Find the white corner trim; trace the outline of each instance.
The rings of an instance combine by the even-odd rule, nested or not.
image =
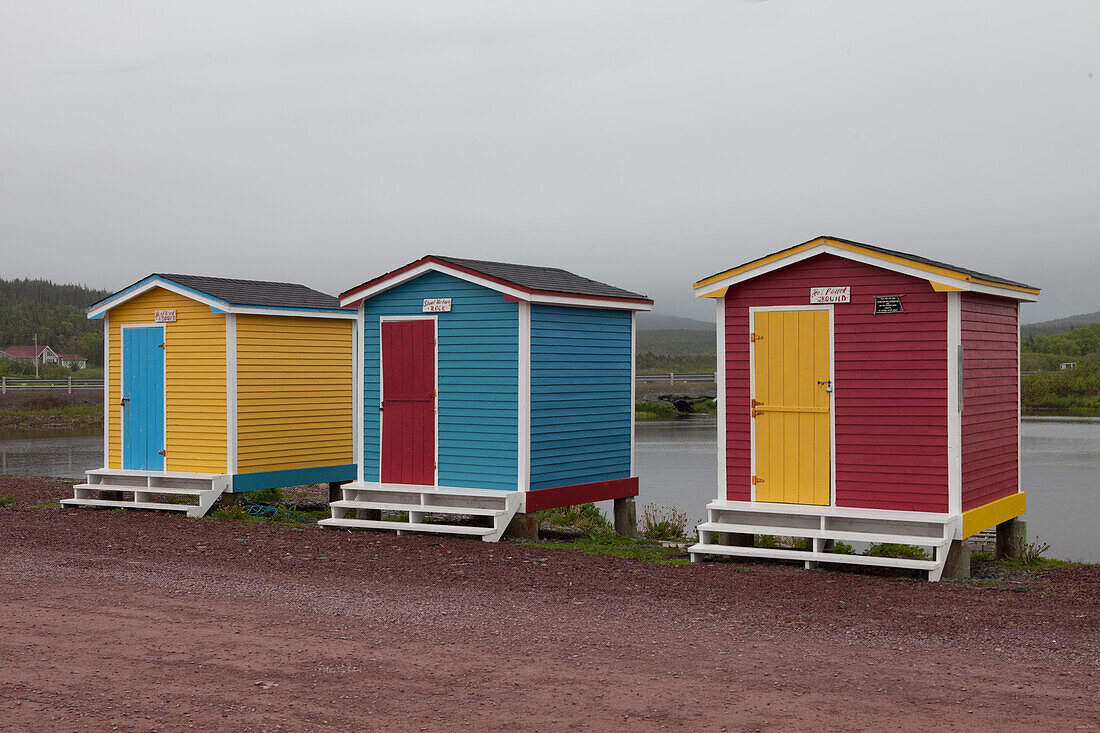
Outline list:
[[[717,500],[724,501],[727,497],[727,449],[726,445],[727,429],[726,382],[727,369],[725,335],[726,325],[725,310],[725,297],[716,298],[716,372],[717,416],[717,479],[718,487]],[[750,426],[750,442],[755,437]]]
[[[103,331],[104,335],[103,352],[104,385],[103,389],[104,411],[103,434],[104,467],[109,469],[110,431],[110,410],[111,406],[110,395],[110,326],[109,313],[105,313],[103,320]],[[120,348],[121,346],[121,333],[120,335]]]
[[[637,350],[636,327],[636,312],[631,312],[631,345],[630,360],[631,368],[630,383],[631,387],[630,400],[630,461],[629,474],[632,478],[635,474],[635,436],[636,426],[635,422],[636,408],[636,366]]]
[[[962,362],[961,292],[947,292],[947,350],[946,359],[948,395],[947,408],[948,512],[953,515],[961,514],[962,508],[962,397],[963,380],[964,376],[961,372],[964,366]]]
[[[238,445],[237,374],[237,344],[236,315],[228,312],[225,316],[226,334],[226,396],[227,442],[226,467],[227,473],[231,476],[237,473],[238,461],[237,449]]]
[[[520,492],[530,491],[531,467],[531,303],[521,301],[518,305],[518,442],[517,487]]]
[[[361,304],[357,310],[357,318],[353,343],[353,366],[354,370],[353,387],[354,400],[353,417],[353,424],[355,428],[353,443],[354,457],[357,468],[357,479],[361,484],[364,480],[364,402],[365,398],[363,372],[364,367],[365,331],[365,307]]]

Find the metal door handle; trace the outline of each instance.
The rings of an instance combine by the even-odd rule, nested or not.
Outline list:
[[[130,398],[123,397],[120,401],[120,405],[124,407],[125,407]]]

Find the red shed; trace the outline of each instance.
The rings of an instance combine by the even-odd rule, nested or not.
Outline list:
[[[916,256],[831,237],[820,237],[698,281],[696,295],[717,300],[719,439],[719,488],[690,556],[717,554],[798,559],[813,567],[818,561],[927,569],[930,580],[939,580],[951,543],[1020,516],[1026,504],[1019,480],[1019,302],[1038,300],[1038,288]],[[833,553],[835,542],[898,543],[926,548],[926,559]],[[753,534],[805,538],[806,550],[753,546]]]

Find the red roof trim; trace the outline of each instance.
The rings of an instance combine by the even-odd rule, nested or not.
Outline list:
[[[611,296],[591,295],[567,292],[532,289],[504,279],[489,275],[483,272],[447,261],[434,256],[426,256],[407,265],[375,278],[340,294],[340,299],[350,296],[400,275],[423,264],[432,263],[521,291],[533,295],[556,296],[614,302],[649,304],[653,305],[653,300],[645,298],[622,298]],[[348,305],[359,305],[357,300]]]

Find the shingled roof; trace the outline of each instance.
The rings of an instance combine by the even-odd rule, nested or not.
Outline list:
[[[887,269],[905,266],[928,272],[930,280],[938,280],[939,275],[949,283],[954,279],[966,285],[973,283],[991,288],[996,293],[1027,300],[1035,300],[1039,292],[1038,288],[1016,281],[916,255],[832,236],[820,236],[802,243],[750,261],[733,268],[714,274],[695,283],[693,287],[697,290],[709,288],[736,276],[742,279],[765,266],[784,261],[788,257],[805,255],[820,250],[831,249],[832,253],[849,257],[849,252],[870,257]],[[715,297],[713,293],[705,293],[700,297]]]
[[[529,290],[565,293],[580,295],[618,298],[645,299],[646,296],[574,274],[564,269],[449,257],[436,255],[431,257],[436,259],[470,269],[486,275],[500,279]]]
[[[231,305],[267,307],[314,308],[339,308],[339,300],[335,297],[312,289],[300,284],[173,274],[158,274],[157,276],[225,301]]]
[[[372,295],[431,269],[474,276],[486,285],[506,292],[531,294],[533,302],[553,302],[546,298],[566,296],[572,298],[621,302],[647,311],[652,302],[647,296],[604,283],[558,268],[459,258],[439,255],[428,255],[414,262],[366,282],[341,294],[341,299],[347,304]]]
[[[167,281],[223,302],[231,306],[288,308],[293,309],[340,309],[339,300],[335,297],[312,289],[300,284],[213,277],[179,274],[155,273],[112,295],[99,301],[88,308],[90,311],[126,292],[153,280]]]

